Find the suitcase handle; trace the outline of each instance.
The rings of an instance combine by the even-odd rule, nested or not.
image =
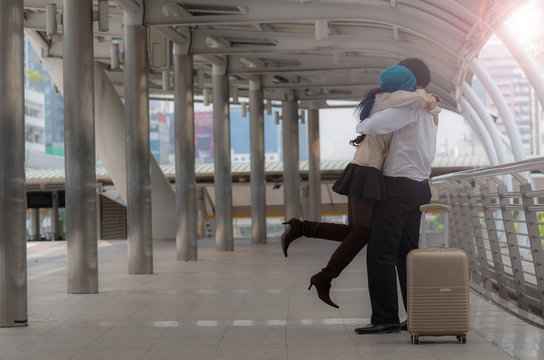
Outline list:
[[[422,247],[426,247],[427,242],[426,241],[426,222],[425,218],[428,210],[441,211],[443,215],[444,227],[444,245],[449,245],[449,240],[448,229],[449,227],[448,214],[450,210],[450,206],[449,205],[436,202],[420,205],[419,209],[422,213],[421,228],[420,243]]]
[[[446,204],[436,203],[428,203],[430,204],[425,204],[420,206],[420,211],[424,212],[430,210],[435,210],[446,211],[450,211],[450,206]]]
[[[442,250],[450,249],[449,247],[440,245],[431,245],[433,246],[429,246],[424,249],[428,249],[435,248],[440,248]]]

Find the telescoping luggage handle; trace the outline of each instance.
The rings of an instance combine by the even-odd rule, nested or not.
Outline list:
[[[447,247],[449,243],[449,239],[448,230],[449,226],[448,219],[448,213],[450,210],[450,206],[446,204],[436,203],[425,204],[420,206],[420,210],[423,214],[421,222],[421,226],[420,247],[426,247],[427,243],[426,230],[427,230],[426,223],[426,212],[430,210],[440,211],[443,213],[444,223],[444,245]]]
[[[438,248],[441,250],[439,251],[444,251],[450,249],[448,246],[436,245],[430,245],[432,246],[425,247],[425,249]]]

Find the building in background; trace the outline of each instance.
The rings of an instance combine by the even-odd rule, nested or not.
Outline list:
[[[25,89],[25,147],[27,151],[41,152],[45,152],[46,147],[45,144],[45,117],[44,95],[40,92],[29,89]]]
[[[44,109],[45,135],[44,142],[45,146],[44,151],[48,154],[64,156],[64,112],[63,97],[58,91],[51,78],[47,72],[43,70],[40,60],[25,35],[24,47],[25,85],[25,91],[32,90],[43,94],[44,102]]]
[[[481,51],[478,58],[496,83],[505,99],[512,113],[520,133],[524,151],[526,156],[538,156],[544,153],[544,132],[542,108],[522,69],[507,48],[496,37],[492,37]],[[514,15],[507,23],[511,30],[517,32],[521,37],[520,41],[522,45],[535,60],[543,73],[544,69],[544,31],[542,31],[544,22],[544,0],[530,0],[524,9],[522,13]],[[476,77],[473,83],[473,87],[490,111],[496,122],[497,127],[502,134],[507,134],[501,117],[491,99]],[[537,28],[531,24],[538,24]]]
[[[159,101],[153,100],[149,102],[150,119],[150,149],[156,160],[160,164],[168,164],[172,163],[171,154],[175,153],[172,146],[170,132],[175,133],[174,128],[171,128],[172,121],[168,119],[172,117],[173,109],[173,104],[168,101]]]
[[[213,127],[213,114],[211,111],[207,112],[198,111],[194,113],[195,129],[195,159],[196,163],[212,163],[214,159]]]
[[[48,73],[43,70],[40,60],[25,36],[24,50],[25,60],[25,91],[29,93],[27,97],[29,115],[27,117],[31,124],[26,131],[28,139],[32,139],[34,150],[53,155],[64,156],[64,111],[63,98],[57,89]],[[159,164],[175,164],[175,134],[173,110],[173,102],[153,100],[149,102],[150,116],[150,149]],[[240,105],[230,105],[231,136],[231,162],[250,162],[250,142],[249,113],[244,118]],[[197,163],[211,163],[214,159],[213,126],[213,117],[212,106],[204,112],[201,105],[195,112],[195,157]],[[265,137],[265,161],[283,161],[282,132],[282,122],[276,125],[274,112],[269,115],[264,113]],[[299,120],[299,132],[300,160],[308,160],[307,122]],[[40,113],[41,120],[38,126],[37,122],[36,111]],[[304,110],[301,114],[307,115]]]
[[[244,117],[240,106],[231,106],[230,110],[231,126],[231,162],[250,162],[250,121],[249,112]],[[265,161],[281,161],[282,146],[281,137],[281,122],[277,125],[275,122],[275,114],[268,115],[265,111],[264,119],[265,153]]]

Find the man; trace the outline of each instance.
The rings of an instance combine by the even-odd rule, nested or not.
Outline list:
[[[357,334],[366,334],[399,332],[401,328],[399,321],[396,270],[398,274],[405,308],[407,307],[406,270],[406,256],[410,250],[418,248],[421,213],[418,206],[430,202],[431,194],[428,178],[431,172],[431,162],[435,156],[437,127],[431,114],[426,109],[401,107],[386,109],[361,122],[357,127],[358,132],[370,135],[393,133],[389,151],[382,170],[386,187],[387,200],[377,204],[375,209],[367,251],[367,259],[368,281],[372,310],[371,324],[365,327],[354,329]],[[426,64],[419,59],[409,58],[398,63],[410,69],[416,78],[416,91],[423,92],[430,81],[430,71]]]

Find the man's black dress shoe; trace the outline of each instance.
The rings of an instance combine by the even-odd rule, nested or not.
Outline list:
[[[400,323],[400,328],[401,330],[405,330],[406,332],[407,328],[407,320],[404,321]]]
[[[370,324],[365,327],[357,328],[354,331],[358,334],[373,334],[392,333],[396,333],[400,332],[400,324],[381,324],[373,325],[375,324]]]

